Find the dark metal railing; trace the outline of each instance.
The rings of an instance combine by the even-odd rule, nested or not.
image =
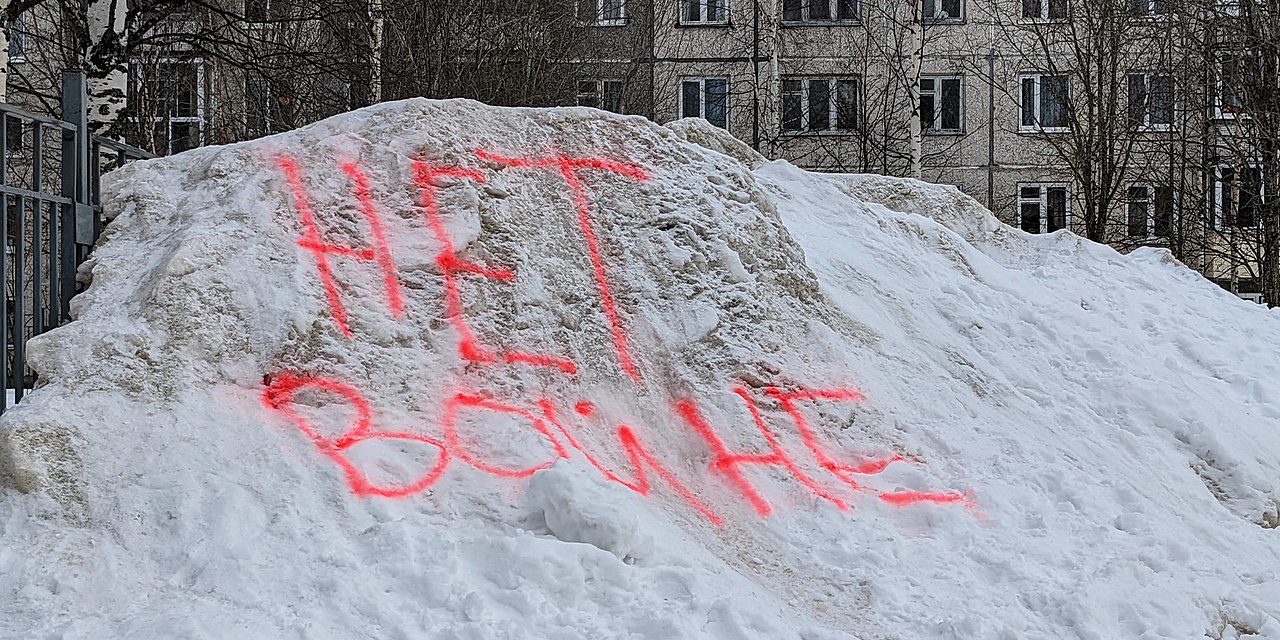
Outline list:
[[[12,398],[0,398],[0,413],[35,383],[37,377],[25,364],[26,341],[69,320],[69,300],[77,293],[76,272],[101,233],[103,224],[99,193],[102,170],[152,156],[141,149],[90,134],[85,79],[81,72],[64,72],[62,88],[62,120],[34,114],[0,102],[0,222],[0,237],[5,241],[0,256],[0,270],[4,284],[0,302],[0,336],[4,336],[6,348],[0,359],[0,388],[11,390]]]

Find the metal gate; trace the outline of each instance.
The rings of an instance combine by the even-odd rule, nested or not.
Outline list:
[[[0,387],[8,391],[0,403],[0,412],[15,402],[35,383],[35,375],[25,364],[25,348],[27,340],[69,320],[69,302],[77,291],[76,273],[103,229],[99,189],[102,170],[121,166],[133,160],[153,157],[142,149],[90,134],[85,77],[82,72],[64,72],[62,77],[61,120],[33,114],[12,105],[0,103],[0,205],[0,238],[4,238],[4,250],[0,254],[0,271],[3,275],[4,295],[0,297],[0,332],[7,346],[0,360]]]

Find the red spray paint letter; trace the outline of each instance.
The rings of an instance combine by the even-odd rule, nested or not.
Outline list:
[[[271,377],[261,394],[261,399],[265,407],[290,419],[321,453],[337,464],[344,474],[350,491],[358,497],[377,496],[391,498],[402,498],[422,492],[436,483],[443,474],[450,461],[449,450],[441,442],[415,433],[400,431],[380,431],[373,429],[371,410],[367,401],[357,389],[343,382],[331,379],[284,372]],[[370,482],[367,477],[344,453],[356,444],[371,440],[403,440],[428,444],[438,449],[439,453],[433,466],[412,482],[402,486],[380,487]],[[342,398],[355,412],[350,428],[336,439],[326,438],[294,410],[296,393],[305,388],[326,392]]]
[[[735,388],[733,392],[744,400],[758,430],[764,438],[770,449],[769,454],[746,454],[729,452],[724,443],[702,416],[693,401],[683,400],[677,403],[677,411],[689,426],[702,437],[714,455],[711,466],[726,477],[731,486],[749,502],[759,516],[769,516],[772,510],[770,505],[749,482],[738,467],[745,465],[779,466],[787,470],[793,478],[817,496],[844,510],[848,508],[847,503],[830,492],[814,479],[803,472],[790,457],[764,422],[754,402],[743,388]]]
[[[645,181],[648,177],[642,168],[632,165],[593,157],[572,157],[560,155],[534,158],[505,156],[481,150],[476,152],[480,159],[516,168],[546,168],[558,171],[570,191],[572,201],[576,209],[578,225],[583,237],[613,342],[613,347],[623,372],[634,381],[640,381],[639,372],[628,348],[628,338],[619,318],[609,283],[598,239],[591,220],[591,200],[580,175],[584,171],[592,170],[609,172],[638,181]]]
[[[437,195],[440,179],[466,179],[481,183],[486,180],[480,172],[470,169],[437,167],[421,160],[413,162],[415,182],[420,192],[428,226],[440,247],[436,257],[436,263],[443,276],[446,315],[458,336],[460,357],[470,362],[491,363],[499,360],[512,364],[523,364],[554,368],[569,374],[576,373],[576,364],[566,359],[548,355],[517,352],[496,354],[480,345],[462,314],[461,295],[457,280],[457,273],[467,273],[505,282],[514,281],[514,275],[510,270],[490,268],[459,258],[441,217]]]
[[[291,189],[295,206],[301,217],[302,233],[297,242],[299,247],[312,253],[334,322],[343,335],[350,338],[352,334],[329,259],[330,254],[376,263],[383,275],[386,299],[394,317],[403,318],[404,310],[396,268],[386,239],[383,225],[371,196],[368,180],[354,163],[343,164],[343,171],[353,180],[355,197],[373,237],[373,247],[360,250],[325,242],[316,221],[316,217],[302,183],[301,171],[295,159],[278,155],[276,161]]]
[[[653,470],[683,501],[716,526],[724,525],[724,520],[705,504],[668,469],[640,442],[633,429],[626,425],[620,425],[616,432],[619,443],[633,470],[634,480],[626,481],[605,467],[588,451],[582,447],[558,418],[550,401],[544,399],[539,404],[546,421],[554,425],[571,447],[583,454],[586,460],[609,481],[623,486],[642,496],[649,497],[652,485],[645,471],[646,466]],[[591,403],[583,401],[575,405],[576,412],[586,418],[594,414],[594,407]]]
[[[459,458],[479,470],[499,477],[519,479],[529,477],[538,471],[550,467],[557,459],[569,457],[567,452],[542,418],[522,409],[503,404],[478,395],[461,393],[453,396],[445,402],[442,419],[445,443]],[[491,465],[469,451],[463,444],[457,429],[458,412],[463,409],[484,410],[515,416],[528,422],[534,429],[552,445],[553,454],[551,458],[541,464],[519,469],[510,469]]]
[[[853,489],[864,488],[851,476],[878,474],[894,462],[906,461],[903,456],[896,454],[889,458],[852,463],[839,462],[825,450],[801,411],[796,405],[797,401],[810,401],[827,400],[859,403],[865,400],[864,396],[855,390],[843,389],[808,389],[792,392],[785,392],[777,388],[770,388],[765,391],[778,401],[794,422],[803,441],[814,455],[819,464]],[[955,504],[973,505],[967,496],[956,492],[923,492],[906,490],[890,492],[874,491],[880,500],[895,506],[907,506],[922,503]]]

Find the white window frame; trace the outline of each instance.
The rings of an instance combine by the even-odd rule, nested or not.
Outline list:
[[[678,5],[678,15],[677,24],[691,26],[724,26],[730,24],[730,0],[719,0],[722,5],[723,19],[717,20],[710,19],[710,13],[709,0],[679,0]],[[684,10],[690,4],[695,4],[699,9],[699,18],[695,20],[688,19]]]
[[[1017,184],[1015,213],[1017,217],[1017,229],[1022,230],[1022,204],[1035,201],[1039,206],[1039,234],[1049,233],[1049,213],[1048,198],[1049,190],[1055,188],[1062,188],[1065,192],[1065,206],[1062,230],[1070,230],[1072,203],[1070,184],[1066,182],[1027,182]],[[1038,188],[1038,197],[1034,200],[1024,198],[1022,194],[1024,188]]]
[[[1172,73],[1164,72],[1131,71],[1125,75],[1125,90],[1127,99],[1132,99],[1128,94],[1128,82],[1129,76],[1143,76],[1144,92],[1148,99],[1143,112],[1141,123],[1136,123],[1136,131],[1143,132],[1166,132],[1173,131],[1178,117],[1177,88],[1177,79]],[[1152,111],[1150,98],[1151,94],[1152,77],[1168,77],[1172,83],[1174,93],[1172,97],[1173,101],[1170,107],[1171,123],[1151,123],[1151,117]],[[1127,118],[1129,112],[1125,112]]]
[[[1170,236],[1161,236],[1156,234],[1157,207],[1157,190],[1167,185],[1147,182],[1134,182],[1128,184],[1126,188],[1124,203],[1125,216],[1124,220],[1126,237],[1148,241],[1157,240],[1166,240]],[[1146,231],[1144,235],[1134,236],[1129,233],[1130,205],[1136,201],[1129,198],[1128,190],[1134,188],[1146,188],[1147,196],[1144,202],[1146,206]],[[1171,227],[1176,227],[1179,215],[1180,193],[1174,188],[1172,195],[1172,208],[1170,223]]]
[[[627,25],[627,0],[595,0],[596,13],[594,22],[595,26],[608,27],[618,27]],[[607,3],[613,1],[618,2],[618,17],[614,18],[605,18],[605,7]]]
[[[1018,75],[1018,120],[1020,133],[1065,133],[1070,131],[1072,86],[1070,73],[1057,72],[1055,73],[1027,73]],[[1068,125],[1060,127],[1046,127],[1040,121],[1040,116],[1042,109],[1043,79],[1047,77],[1065,77],[1067,81],[1067,89],[1066,102],[1063,106]],[[1033,108],[1033,117],[1036,122],[1032,125],[1027,125],[1022,122],[1022,84],[1025,79],[1034,79]]]
[[[594,108],[620,114],[625,113],[625,105],[622,101],[625,93],[625,80],[617,78],[604,78],[600,79],[580,80],[576,98],[576,105],[583,106],[583,96],[592,96],[596,105]],[[619,87],[619,111],[614,111],[605,107],[604,100],[606,95],[605,86],[611,83],[616,83]],[[582,91],[582,84],[591,83],[593,87],[591,94]]]
[[[830,76],[783,76],[780,81],[796,80],[801,82],[801,109],[800,128],[796,130],[785,130],[785,113],[780,113],[779,130],[784,136],[804,136],[821,135],[832,136],[849,135],[858,132],[858,123],[855,122],[854,128],[840,128],[838,120],[839,112],[839,103],[837,91],[838,81],[854,81],[856,87],[855,112],[860,114],[863,88],[863,77],[856,75],[834,75]],[[828,128],[820,130],[809,130],[810,114],[809,105],[810,81],[826,81],[828,85],[828,122],[832,125]]]
[[[801,0],[801,18],[797,20],[788,20],[783,13],[782,24],[787,25],[848,25],[860,23],[863,4],[863,0],[853,0],[854,6],[854,18],[838,18],[840,0],[828,0],[830,18],[822,18],[814,19],[810,17],[810,0]],[[782,8],[784,0],[779,0],[779,7]]]
[[[1265,298],[1263,293],[1245,293],[1239,292],[1235,295],[1243,300],[1244,300],[1258,304],[1265,304]]]
[[[1037,16],[1025,16],[1023,11],[1025,0],[1017,0],[1017,10],[1020,21],[1028,23],[1058,23],[1069,22],[1071,18],[1071,0],[1066,0],[1067,4],[1065,16],[1060,17],[1050,17],[1050,5],[1053,0],[1040,0],[1040,14]]]
[[[173,154],[173,124],[196,124],[198,133],[197,147],[206,145],[206,122],[207,96],[205,86],[205,77],[206,67],[204,59],[199,57],[188,58],[162,57],[154,60],[156,66],[167,64],[193,64],[196,68],[196,116],[171,116],[170,114],[154,115],[149,118],[153,125],[164,123],[166,131],[167,154]],[[140,76],[137,80],[140,84],[143,80]],[[142,64],[142,60],[137,63]]]
[[[1213,215],[1214,228],[1219,231],[1257,229],[1262,226],[1262,215],[1255,216],[1254,225],[1244,226],[1238,224],[1224,225],[1223,204],[1224,186],[1222,176],[1223,169],[1230,169],[1235,172],[1235,196],[1232,203],[1235,208],[1233,216],[1238,222],[1240,214],[1241,200],[1242,169],[1247,168],[1263,170],[1264,168],[1259,160],[1254,159],[1240,165],[1230,164],[1219,164],[1214,167],[1213,174],[1214,179],[1212,204],[1214,208]],[[1266,176],[1263,174],[1259,190],[1259,197],[1265,201],[1267,197],[1266,188]]]
[[[11,64],[27,63],[26,48],[26,12],[18,14],[9,26],[8,55],[8,62]]]
[[[1232,111],[1225,111],[1223,102],[1224,90],[1224,78],[1223,65],[1232,54],[1240,55],[1248,52],[1234,51],[1219,51],[1215,53],[1214,68],[1214,83],[1215,93],[1213,97],[1213,118],[1217,120],[1248,120],[1252,118],[1243,109]]]
[[[957,16],[949,16],[944,17],[930,16],[924,14],[924,5],[923,0],[921,0],[921,15],[923,20],[928,24],[957,24],[965,22],[967,11],[966,0],[959,0],[960,12]],[[943,0],[933,0],[934,4],[935,12],[940,8]]]
[[[925,74],[920,80],[934,80],[934,90],[926,92],[921,86],[920,91],[921,98],[927,93],[934,96],[934,121],[927,129],[921,122],[924,135],[963,135],[966,129],[966,102],[965,97],[966,85],[963,75],[957,74]],[[946,129],[941,127],[942,117],[942,95],[940,82],[945,80],[958,80],[960,84],[958,109],[959,115],[959,127],[955,129]]]
[[[689,82],[699,82],[699,116],[706,121],[706,81],[711,80],[723,80],[726,86],[725,101],[725,124],[724,128],[727,132],[732,130],[732,77],[728,75],[715,75],[713,76],[684,76],[679,79],[679,84],[677,112],[681,117],[694,117],[684,115],[686,111],[685,106],[684,85]]]

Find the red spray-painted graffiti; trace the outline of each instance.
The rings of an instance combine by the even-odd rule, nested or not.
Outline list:
[[[577,452],[604,478],[647,498],[654,488],[647,469],[666,485],[669,491],[714,525],[725,520],[658,458],[630,425],[618,424],[614,430],[618,451],[632,469],[629,481],[602,463],[599,454],[584,447],[550,400],[544,398],[522,408],[473,391],[457,392],[445,399],[439,413],[443,442],[409,431],[380,431],[373,427],[373,413],[365,396],[348,383],[325,377],[286,372],[270,375],[261,396],[265,407],[293,422],[323,455],[338,465],[354,495],[400,498],[423,492],[439,481],[454,458],[485,474],[508,479],[524,479]],[[544,367],[573,376],[579,368],[568,358],[517,351],[496,352],[481,345],[464,316],[458,275],[468,274],[502,282],[514,282],[514,271],[481,265],[459,258],[441,215],[438,190],[448,181],[484,183],[487,176],[475,169],[437,166],[418,159],[411,165],[427,227],[439,247],[435,262],[443,278],[444,312],[458,340],[458,354],[466,362],[488,365],[503,363]],[[297,246],[312,254],[335,325],[344,336],[353,337],[328,256],[337,255],[377,264],[383,278],[388,307],[396,319],[404,316],[404,306],[394,262],[367,176],[352,162],[340,166],[354,185],[354,196],[372,237],[372,248],[359,250],[328,243],[323,239],[296,160],[284,157],[275,159],[291,191],[302,227]],[[691,398],[676,401],[672,416],[685,423],[705,444],[711,453],[710,468],[761,517],[773,514],[773,507],[743,471],[752,467],[778,467],[817,498],[846,511],[850,501],[805,471],[764,419],[758,400],[741,387],[731,390],[743,403],[768,452],[758,453],[731,452]],[[577,158],[559,155],[528,158],[477,151],[477,159],[507,168],[556,170],[568,188],[620,369],[627,379],[637,382],[642,378],[612,293],[599,239],[591,219],[591,200],[581,172],[604,172],[635,181],[648,179],[639,167],[597,158]],[[817,465],[853,492],[871,494],[887,504],[903,507],[924,503],[975,505],[967,495],[956,492],[882,491],[860,483],[854,476],[875,476],[895,463],[914,462],[900,455],[845,463],[825,448],[801,409],[801,403],[833,402],[862,403],[864,395],[852,389],[765,389],[763,393],[794,425],[795,434]],[[527,426],[547,447],[544,460],[519,468],[504,466],[470,447],[460,431],[462,414],[482,412],[505,416]],[[432,467],[406,485],[377,486],[352,462],[348,451],[358,443],[375,440],[418,442],[439,450]],[[303,390],[339,397],[354,413],[350,426],[336,439],[327,438],[297,411],[296,395]],[[581,421],[600,417],[591,401],[579,400],[572,413]]]

